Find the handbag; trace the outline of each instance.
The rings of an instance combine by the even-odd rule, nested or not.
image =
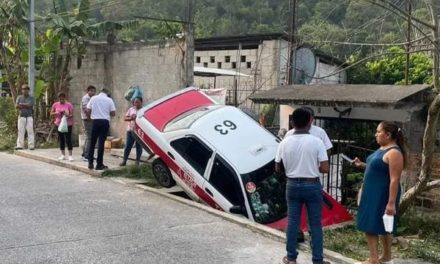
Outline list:
[[[63,115],[61,119],[61,121],[58,127],[58,131],[61,133],[65,133],[68,132],[68,128],[67,119],[66,115]]]

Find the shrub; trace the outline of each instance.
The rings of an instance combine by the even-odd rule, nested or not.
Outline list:
[[[15,109],[13,99],[10,97],[0,97],[0,150],[9,150],[13,148],[15,144],[15,140],[17,128],[17,113]]]

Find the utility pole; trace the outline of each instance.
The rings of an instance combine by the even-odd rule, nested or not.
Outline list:
[[[185,87],[193,86],[194,82],[194,49],[195,51],[194,42],[194,0],[186,0],[186,22],[184,27],[185,31],[184,33],[185,39],[186,48],[185,55],[185,79],[184,83]]]
[[[409,79],[410,59],[411,39],[411,25],[412,21],[411,17],[412,13],[412,5],[411,1],[413,0],[406,0],[408,1],[407,5],[408,11],[407,26],[407,38],[406,53],[406,57],[405,76],[405,85],[408,85],[409,83]]]
[[[296,38],[295,40],[296,30],[296,12],[297,0],[290,0],[289,3],[289,9],[288,30],[289,34],[288,39],[288,47],[287,68],[287,84],[293,84],[293,80],[294,68],[295,66],[293,61],[294,59],[294,50],[296,45],[295,44]]]
[[[28,84],[30,88],[30,94],[34,96],[35,88],[35,29],[34,4],[34,0],[30,0],[29,5],[29,29],[30,33],[29,48],[29,56],[28,77]]]

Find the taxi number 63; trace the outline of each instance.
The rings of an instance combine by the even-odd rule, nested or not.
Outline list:
[[[235,130],[237,127],[233,122],[229,120],[225,120],[220,124],[215,125],[214,128],[217,131],[222,135],[227,135],[231,130]]]

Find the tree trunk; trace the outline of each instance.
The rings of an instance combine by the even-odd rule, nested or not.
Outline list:
[[[422,162],[420,171],[416,185],[403,194],[400,206],[400,213],[404,214],[418,195],[428,189],[428,185],[431,175],[431,168],[437,132],[437,128],[440,111],[440,95],[437,94],[431,104],[428,113],[423,139]],[[439,65],[440,61],[440,49],[439,28],[437,14],[438,0],[431,0],[431,14],[434,27],[433,31],[434,41],[433,56],[434,60],[433,67],[433,75],[434,89],[438,94],[440,87]]]

